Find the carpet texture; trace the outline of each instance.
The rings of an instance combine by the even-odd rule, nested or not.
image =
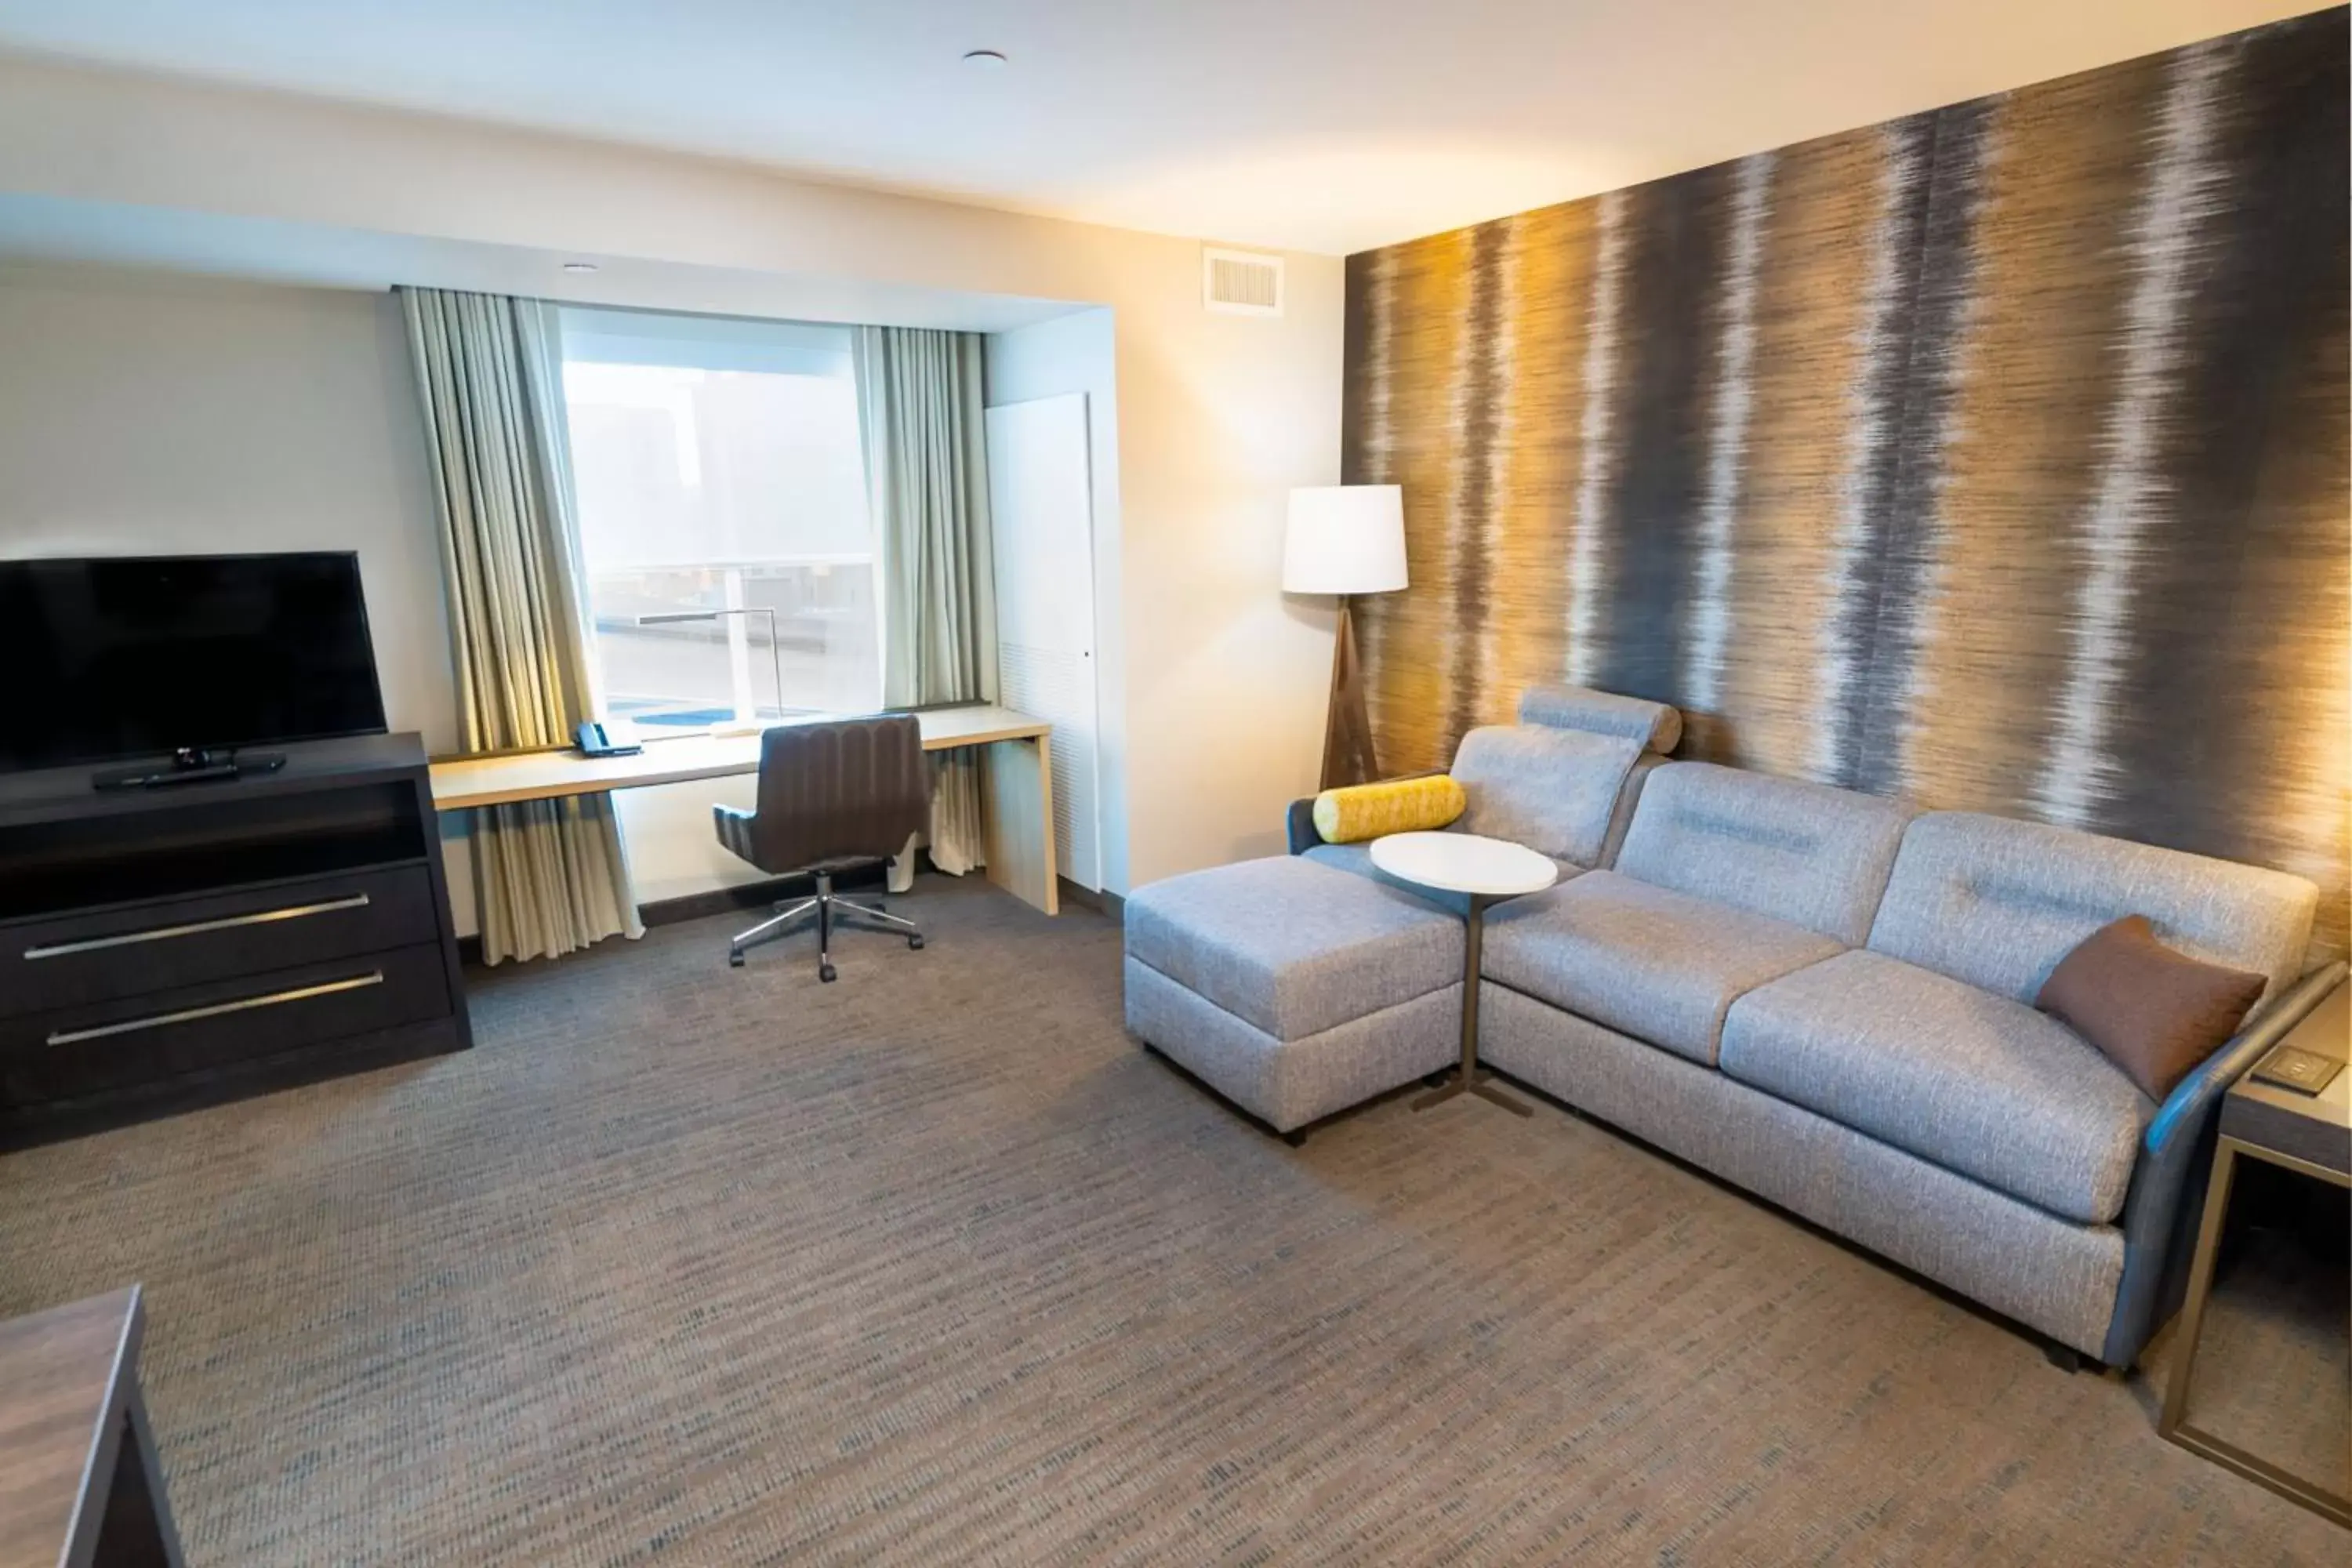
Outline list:
[[[1289,1148],[1240,1120],[1122,1035],[1117,925],[1080,910],[1051,921],[982,885],[929,878],[900,906],[928,923],[927,951],[858,933],[841,939],[838,984],[820,986],[805,942],[756,951],[744,972],[725,967],[725,918],[476,978],[477,1051],[0,1159],[0,1314],[143,1281],[150,1293],[146,1383],[192,1563],[218,1564],[945,1563],[2341,1563],[2347,1537],[2316,1518],[2155,1437],[2149,1383],[2062,1374],[2015,1333],[1657,1155],[1547,1106],[1528,1122],[1465,1099],[1417,1118],[1394,1098]]]

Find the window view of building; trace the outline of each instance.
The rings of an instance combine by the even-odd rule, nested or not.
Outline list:
[[[582,536],[606,711],[669,732],[766,721],[796,712],[870,710],[881,699],[875,547],[866,490],[847,330],[611,311],[566,311],[564,381]]]

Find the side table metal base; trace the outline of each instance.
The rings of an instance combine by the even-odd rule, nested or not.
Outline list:
[[[1480,1073],[1474,1079],[1458,1073],[1444,1085],[1416,1097],[1410,1106],[1413,1111],[1423,1110],[1465,1093],[1474,1094],[1522,1117],[1532,1117],[1532,1107],[1496,1085],[1489,1074]]]
[[[1484,912],[1494,899],[1485,895],[1471,895],[1465,924],[1465,971],[1461,1031],[1461,1063],[1452,1081],[1415,1098],[1410,1109],[1417,1112],[1444,1102],[1466,1092],[1475,1095],[1525,1118],[1532,1115],[1532,1107],[1493,1084],[1490,1074],[1479,1071],[1476,1056]]]
[[[2277,1150],[2263,1148],[2225,1133],[2219,1138],[2179,1330],[2179,1341],[2158,1423],[2158,1436],[2276,1492],[2341,1525],[2352,1527],[2352,1500],[2319,1479],[2302,1476],[2196,1426],[2188,1419],[2187,1407],[2200,1335],[2210,1298],[2218,1253],[2240,1157],[2255,1159],[2339,1186],[2352,1185],[2344,1174]]]

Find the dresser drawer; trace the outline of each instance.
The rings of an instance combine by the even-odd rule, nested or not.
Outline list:
[[[0,1103],[26,1104],[162,1080],[321,1042],[446,1016],[451,1009],[443,950],[431,944],[342,958],[0,1020]]]
[[[351,873],[0,926],[0,1016],[42,1012],[437,940],[430,878],[421,866]]]

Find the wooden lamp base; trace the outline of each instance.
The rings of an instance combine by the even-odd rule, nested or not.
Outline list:
[[[1380,776],[1354,629],[1349,595],[1339,597],[1339,618],[1335,645],[1331,690],[1322,762],[1320,788],[1328,789],[1369,782]]]

